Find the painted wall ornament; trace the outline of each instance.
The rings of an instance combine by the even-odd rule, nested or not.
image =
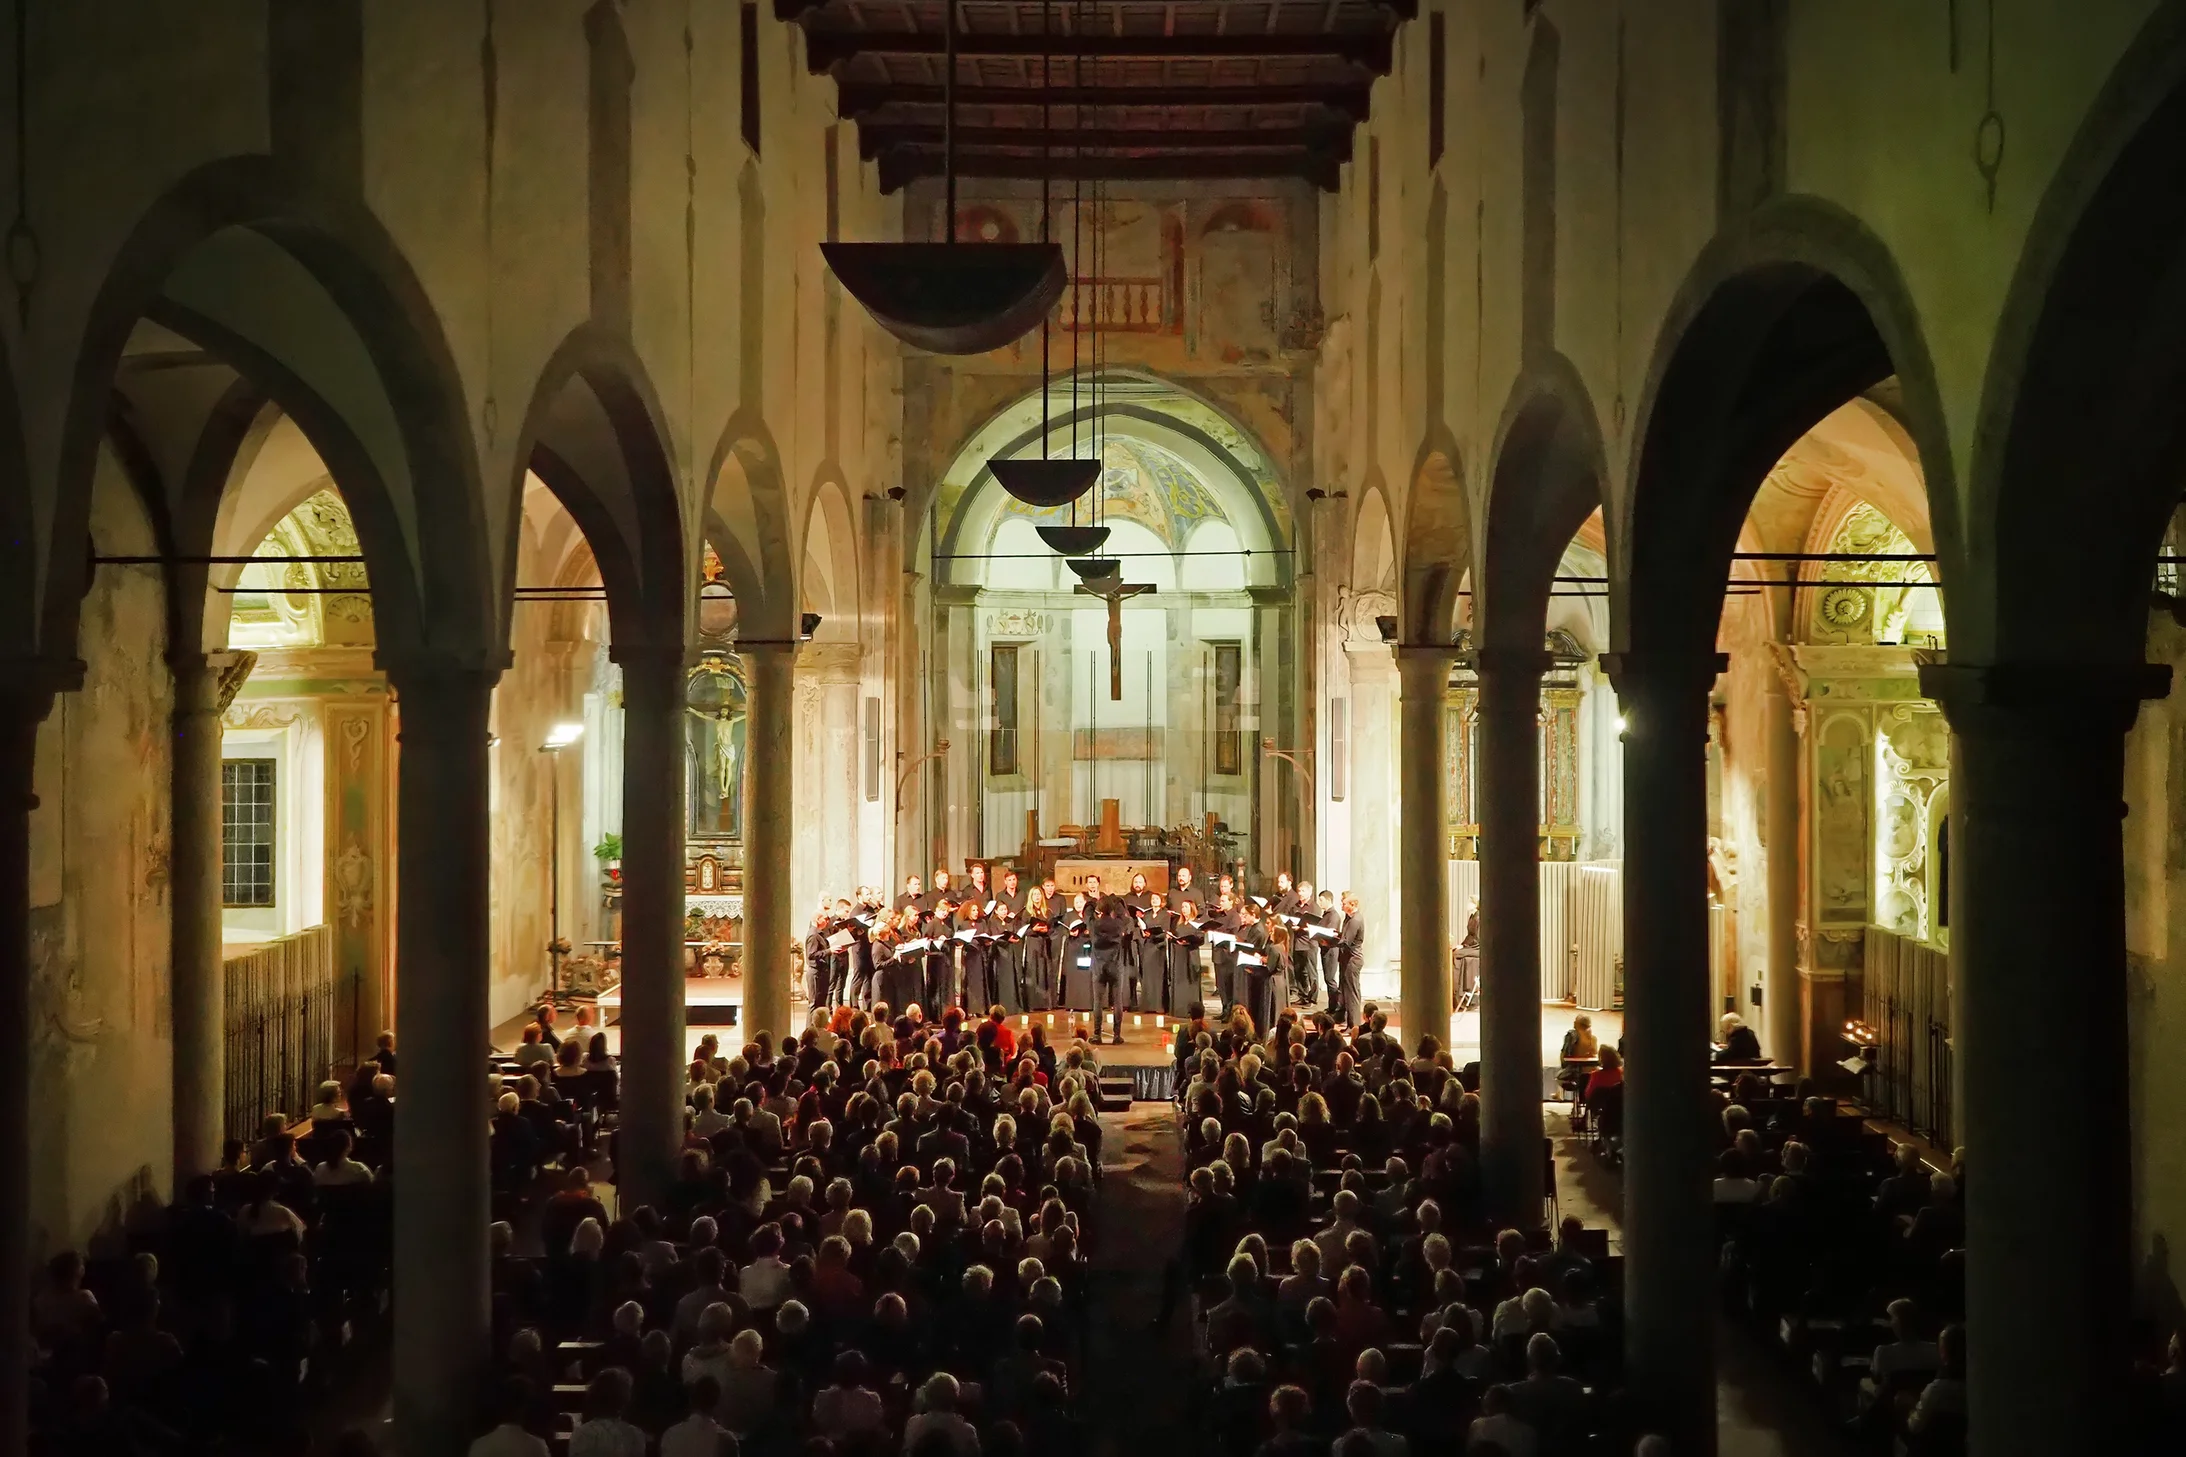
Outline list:
[[[344,925],[353,928],[361,926],[370,915],[373,902],[373,862],[356,836],[352,835],[335,861],[334,870],[338,914]]]

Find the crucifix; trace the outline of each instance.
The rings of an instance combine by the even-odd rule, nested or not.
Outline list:
[[[1106,600],[1108,613],[1108,636],[1110,651],[1110,701],[1120,701],[1122,693],[1121,652],[1121,605],[1125,598],[1154,591],[1153,584],[1124,584],[1119,580],[1103,585],[1080,585],[1074,590],[1079,594],[1100,597]]]

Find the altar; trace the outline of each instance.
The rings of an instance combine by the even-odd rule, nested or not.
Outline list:
[[[741,978],[734,976],[687,976],[683,981],[686,1026],[731,1027],[739,1024],[742,1001]],[[623,1002],[623,983],[618,981],[602,992],[596,1002],[604,1026],[619,1023]]]
[[[1082,890],[1088,877],[1098,877],[1105,893],[1123,894],[1128,892],[1134,875],[1145,874],[1149,891],[1165,894],[1169,888],[1170,867],[1166,860],[1142,860],[1117,857],[1059,859],[1054,869],[1057,888],[1066,894],[1074,894]]]

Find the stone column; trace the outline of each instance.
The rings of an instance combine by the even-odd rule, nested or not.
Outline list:
[[[799,1029],[791,1022],[793,967],[789,945],[800,936],[791,893],[794,766],[793,674],[796,643],[751,643],[738,645],[747,669],[747,738],[741,1034],[747,1042],[760,1030],[772,1032],[777,1048],[794,1039]]]
[[[1393,659],[1385,643],[1352,643],[1347,645],[1352,693],[1352,838],[1348,884],[1329,887],[1341,891],[1347,888],[1359,896],[1365,930],[1364,971],[1378,973],[1386,966],[1391,939],[1387,923],[1394,908],[1393,891],[1395,816],[1400,808],[1391,779],[1392,762]],[[1367,991],[1366,1000],[1387,1000]]]
[[[29,1146],[34,1017],[31,997],[30,902],[30,816],[35,807],[34,764],[38,727],[51,708],[56,685],[22,681],[51,676],[45,665],[0,662],[0,751],[0,1147],[21,1151]],[[28,1318],[33,1279],[30,1239],[30,1185],[19,1176],[0,1200],[0,1452],[27,1452],[27,1399],[31,1347]],[[73,675],[80,684],[81,664],[76,664]]]
[[[1480,830],[1480,868],[1482,1175],[1489,1210],[1499,1219],[1522,1229],[1542,1223],[1543,1181],[1542,1041],[1539,884],[1541,683],[1549,658],[1539,649],[1482,648],[1476,656],[1479,697],[1478,767]]]
[[[621,1125],[617,1172],[623,1205],[656,1203],[673,1182],[683,1136],[683,1070],[687,1063],[684,996],[685,786],[685,651],[681,644],[615,645],[610,651],[621,669],[623,689],[623,972]]]
[[[1448,678],[1455,648],[1427,645],[1397,649],[1401,696],[1399,748],[1400,828],[1400,1018],[1405,1042],[1416,1049],[1420,1037],[1430,1034],[1446,1047],[1453,1000],[1449,915],[1449,860],[1447,836],[1445,714]]]
[[[490,1335],[486,1226],[490,1217],[488,1170],[488,1085],[484,1060],[490,1037],[487,967],[491,958],[488,717],[500,668],[441,656],[385,662],[397,698],[399,729],[396,958],[398,971],[394,1231],[393,1404],[397,1450],[424,1457],[461,1452],[471,1437],[479,1383],[486,1373]]]
[[[1603,658],[1625,714],[1625,1046],[1627,1071],[1624,1218],[1626,1341],[1630,1390],[1646,1394],[1650,1414],[1683,1452],[1705,1455],[1715,1450],[1712,1164],[1715,1144],[1707,1076],[1712,1028],[1706,850],[1706,758],[1710,691],[1725,662],[1717,653],[1626,652]]]
[[[1969,1450],[1999,1456],[2122,1449],[2129,1352],[2126,1342],[2133,1271],[2123,847],[2123,740],[2142,700],[2166,692],[2169,671],[2150,665],[2008,663],[1923,667],[1922,690],[1942,705],[1953,730],[1953,867],[1960,895],[1952,916],[1954,978],[1953,1036],[1966,1094],[1959,1113],[1971,1170],[1966,1213]],[[2039,1073],[2041,1097],[2027,1097],[2029,1070]]]
[[[171,989],[174,1049],[172,1070],[174,1189],[178,1196],[191,1178],[215,1169],[224,1132],[224,1009],[221,764],[223,680],[242,654],[176,654],[170,658],[176,685],[171,773]]]
[[[1803,847],[1800,806],[1802,774],[1800,746],[1788,664],[1779,664],[1780,676],[1769,685],[1765,700],[1765,753],[1764,830],[1766,845],[1767,956],[1762,981],[1764,1051],[1779,1061],[1807,1069],[1813,1056],[1804,1032],[1798,965],[1798,930]]]

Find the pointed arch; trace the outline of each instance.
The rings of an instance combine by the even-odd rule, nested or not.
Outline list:
[[[1453,437],[1439,426],[1428,435],[1416,454],[1406,501],[1399,589],[1404,640],[1416,644],[1443,644],[1455,641],[1460,621],[1460,601],[1471,574],[1473,547],[1470,511],[1459,449]]]
[[[60,436],[42,595],[42,639],[72,643],[84,580],[91,474],[106,431],[116,370],[138,321],[151,318],[226,361],[278,403],[310,437],[352,506],[365,554],[372,559],[384,645],[398,652],[425,647],[477,658],[492,656],[506,626],[495,600],[482,492],[459,373],[425,292],[394,241],[365,207],[306,194],[268,156],[227,158],[199,167],[149,207],[118,251],[89,314]]]
[[[1712,646],[1737,536],[1760,483],[1795,442],[1830,412],[1896,374],[1907,428],[1916,443],[1938,542],[1956,541],[1955,478],[1933,365],[1909,291],[1886,246],[1850,213],[1821,200],[1792,196],[1763,206],[1709,244],[1687,276],[1660,336],[1635,417],[1639,421],[1629,480],[1607,523],[1611,553],[1612,635],[1620,650],[1706,653]]]
[[[1358,506],[1353,518],[1349,573],[1349,581],[1354,591],[1363,592],[1394,589],[1396,573],[1396,540],[1386,492],[1377,477],[1362,487]]]
[[[1475,609],[1475,635],[1482,644],[1537,651],[1556,570],[1582,523],[1602,504],[1607,467],[1598,414],[1575,366],[1564,355],[1550,350],[1516,382],[1500,421],[1487,499]]]
[[[667,425],[648,373],[625,336],[605,327],[586,322],[566,336],[541,371],[519,432],[512,488],[520,499],[525,475],[536,475],[578,524],[595,560],[607,597],[611,633],[618,644],[686,641],[696,561]],[[509,511],[512,537],[504,554],[505,590],[513,589],[522,512]]]
[[[797,627],[796,559],[792,546],[787,495],[778,452],[770,431],[755,410],[738,410],[724,428],[709,465],[707,498],[708,539],[723,563],[724,574],[738,603],[738,636],[752,640],[787,641],[795,639]]]
[[[855,525],[846,494],[832,466],[823,466],[807,507],[800,549],[800,611],[819,611],[823,618],[818,635],[821,639],[853,640],[858,636],[863,613],[860,600],[859,547]],[[829,596],[824,608],[812,594],[815,585],[823,585]],[[821,583],[812,581],[815,570],[824,575]]]
[[[2186,475],[2186,219],[2186,37],[2186,5],[2170,2],[2146,22],[2077,132],[2035,214],[1996,332],[1975,434],[1965,513],[1964,566],[1955,570],[1950,615],[1953,656],[1968,661],[2097,659],[2113,665],[2137,664],[2144,655],[2148,592],[2165,528]],[[2069,603],[2025,584],[2044,579],[2074,582]],[[2061,481],[2071,481],[2071,510],[2055,509]]]
[[[20,402],[7,349],[0,345],[0,656],[28,657],[39,643],[35,591],[37,564],[35,517]]]

